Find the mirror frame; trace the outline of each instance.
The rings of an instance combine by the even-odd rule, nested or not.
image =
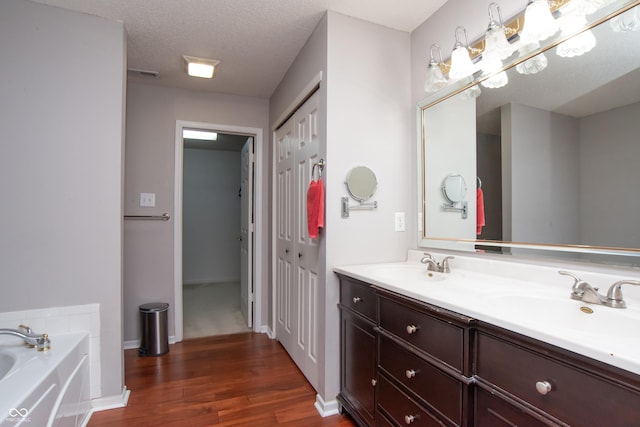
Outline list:
[[[520,55],[491,74],[482,75],[481,71],[475,72],[472,76],[456,81],[426,97],[417,104],[417,148],[418,156],[417,169],[421,180],[418,186],[418,213],[419,229],[418,247],[427,248],[434,248],[455,249],[457,243],[461,250],[468,252],[468,247],[477,245],[489,247],[529,249],[549,251],[600,254],[598,255],[640,256],[640,248],[630,248],[588,245],[568,244],[552,244],[475,239],[467,239],[427,236],[425,208],[426,203],[425,172],[426,165],[424,156],[426,140],[424,130],[425,126],[424,111],[480,83],[495,74],[510,69],[523,62],[539,54],[552,49],[564,41],[584,31],[604,23],[614,17],[640,5],[640,0],[619,0],[605,7],[592,15],[585,26],[566,36],[555,36],[535,50],[524,55]],[[520,15],[525,14],[523,9]]]

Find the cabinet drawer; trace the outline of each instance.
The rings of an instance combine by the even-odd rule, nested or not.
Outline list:
[[[378,406],[383,411],[398,425],[408,425],[418,427],[444,426],[446,425],[424,409],[408,396],[387,380],[384,376],[380,376],[379,381],[379,389]]]
[[[592,425],[621,426],[640,425],[640,393],[637,387],[627,387],[609,378],[588,371],[580,367],[579,361],[575,364],[565,363],[545,356],[527,348],[509,343],[491,335],[478,332],[477,339],[477,352],[476,373],[482,380],[490,383],[562,421],[571,425]],[[547,382],[552,388],[544,395],[537,391],[537,382]]]
[[[381,296],[379,300],[380,308],[380,327],[438,359],[460,372],[467,374],[464,364],[464,328],[452,324],[416,310]]]
[[[388,338],[380,337],[379,362],[380,368],[425,401],[433,410],[449,420],[453,425],[461,425],[463,418],[463,397],[464,383],[446,374],[429,363],[408,351]]]
[[[374,290],[368,285],[356,282],[342,276],[340,281],[341,285],[341,292],[340,301],[343,306],[351,309],[375,322],[377,320],[376,315],[376,302]]]
[[[475,427],[506,427],[519,426],[540,427],[547,426],[550,424],[542,421],[509,404],[503,400],[476,386],[475,399],[475,412],[474,423]]]

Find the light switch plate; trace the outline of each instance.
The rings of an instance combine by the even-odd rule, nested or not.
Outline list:
[[[155,207],[155,193],[140,193],[140,207]]]
[[[400,232],[406,231],[405,230],[405,213],[403,212],[396,212],[395,215],[395,231]]]

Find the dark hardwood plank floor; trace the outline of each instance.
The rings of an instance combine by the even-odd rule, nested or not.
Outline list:
[[[246,333],[186,340],[171,346],[168,354],[158,357],[139,357],[136,350],[125,350],[125,383],[131,392],[127,407],[94,413],[88,427],[113,426],[257,426],[352,427],[356,425],[346,414],[323,418],[318,414],[314,406],[315,392],[278,341],[269,339],[265,334]]]

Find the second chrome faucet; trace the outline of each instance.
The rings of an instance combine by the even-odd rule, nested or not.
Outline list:
[[[433,271],[443,273],[450,273],[449,260],[456,258],[452,256],[444,257],[440,264],[436,260],[432,255],[428,253],[424,253],[424,257],[422,258],[420,262],[427,265],[427,271]]]
[[[592,287],[591,285],[574,274],[566,271],[559,271],[559,274],[568,276],[574,279],[574,283],[572,287],[572,292],[570,298],[594,304],[603,305],[614,308],[626,308],[626,304],[623,298],[621,287],[625,284],[640,286],[640,281],[636,280],[624,280],[618,281],[611,285],[608,290],[606,296],[599,293],[597,288]]]

